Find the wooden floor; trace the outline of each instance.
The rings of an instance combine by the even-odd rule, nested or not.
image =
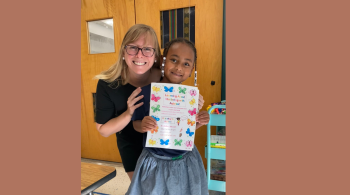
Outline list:
[[[116,168],[117,176],[112,179],[103,185],[98,188],[94,191],[96,195],[125,195],[130,184],[130,180],[123,167],[122,163],[111,162],[105,161],[96,160],[81,158],[81,162],[91,163],[96,164],[102,165],[111,166]]]

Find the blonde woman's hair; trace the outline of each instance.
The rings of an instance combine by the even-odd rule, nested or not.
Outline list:
[[[131,43],[136,41],[137,39],[143,35],[145,35],[146,40],[151,40],[154,48],[155,48],[155,59],[158,61],[153,64],[152,68],[156,68],[160,69],[160,50],[158,41],[157,36],[153,28],[147,25],[141,24],[137,24],[132,26],[125,35],[120,48],[117,62],[111,66],[108,70],[103,71],[98,75],[95,76],[94,79],[100,79],[110,83],[110,87],[114,88],[118,87],[120,83],[124,85],[128,83],[128,67],[126,63],[122,58],[124,53],[125,46]]]

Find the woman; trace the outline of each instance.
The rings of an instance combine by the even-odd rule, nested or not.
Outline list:
[[[96,118],[95,116],[96,127],[102,136],[107,137],[116,133],[118,147],[122,160],[123,165],[130,179],[131,179],[136,165],[137,160],[142,150],[142,133],[135,131],[130,121],[135,109],[143,104],[134,104],[143,97],[135,98],[141,91],[140,87],[160,80],[161,74],[159,67],[160,51],[157,36],[153,29],[149,26],[141,24],[136,24],[130,28],[124,37],[119,52],[119,56],[117,62],[108,69],[95,77],[99,79],[96,92]]]

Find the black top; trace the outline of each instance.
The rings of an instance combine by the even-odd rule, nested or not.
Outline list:
[[[144,104],[135,110],[131,120],[133,121],[138,120],[142,120],[145,116],[149,116],[149,112],[151,95],[151,84],[141,88],[142,90],[138,96],[143,95],[145,96],[135,104],[137,104],[141,102],[144,102]],[[187,152],[186,150],[179,150],[162,148],[150,147],[146,147],[147,150],[155,154],[163,156],[172,157],[176,157],[183,154]],[[145,148],[147,136],[147,133],[143,133],[143,145]]]
[[[127,101],[132,92],[137,88],[129,84],[124,85],[120,84],[117,88],[113,89],[108,83],[102,80],[99,80],[97,85],[96,94],[96,111],[95,122],[100,124],[104,124],[109,121],[109,120],[118,116],[127,110]],[[132,121],[130,121],[126,127],[122,131],[115,133],[119,140],[120,139],[127,140],[127,141],[139,144],[142,143],[142,133],[137,132],[133,127]]]

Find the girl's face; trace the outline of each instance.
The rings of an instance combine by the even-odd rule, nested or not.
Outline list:
[[[124,50],[124,55],[125,61],[128,66],[130,72],[133,72],[137,74],[137,75],[141,75],[145,73],[152,67],[155,60],[155,51],[151,41],[145,35],[141,35],[135,42],[127,44],[125,49]],[[149,52],[153,53],[153,55],[149,57],[147,57],[143,55],[141,50],[138,50],[138,48],[145,48],[143,52],[147,55],[148,51]],[[136,55],[132,52],[134,52],[137,51]]]
[[[195,54],[191,47],[185,43],[184,43],[178,42],[180,43],[173,43],[170,47],[167,54],[166,59],[164,66],[165,83],[166,82],[178,84],[184,81],[190,76],[192,71],[194,67]]]

